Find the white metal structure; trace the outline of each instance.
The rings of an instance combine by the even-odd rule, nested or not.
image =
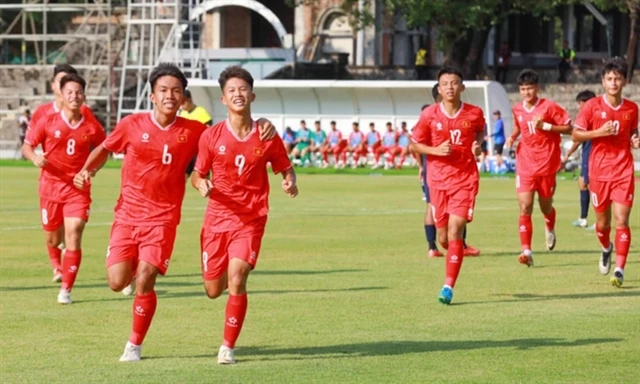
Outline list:
[[[257,97],[251,109],[255,117],[266,117],[273,121],[281,132],[287,125],[296,131],[299,127],[299,122],[304,119],[311,126],[313,121],[320,120],[324,129],[328,128],[330,121],[336,121],[338,128],[344,133],[350,132],[352,121],[359,121],[361,130],[366,131],[370,122],[374,123],[379,131],[383,130],[386,122],[391,122],[396,128],[405,120],[410,128],[416,123],[423,105],[434,103],[430,92],[436,81],[331,81],[259,80],[254,83],[254,91]],[[501,84],[491,81],[467,81],[465,91],[462,96],[463,101],[482,107],[487,122],[488,134],[491,135],[493,129],[492,112],[500,109],[504,121],[506,134],[510,133],[513,121],[507,93]],[[216,80],[190,79],[188,87],[191,91],[195,103],[208,109],[216,122],[226,118],[226,108],[220,103],[221,91]],[[494,144],[489,136],[489,149]]]

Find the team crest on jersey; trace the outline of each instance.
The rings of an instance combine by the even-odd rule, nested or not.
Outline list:
[[[218,154],[221,154],[222,155],[226,153],[226,147],[223,145],[221,145],[218,150]]]
[[[521,122],[523,121],[523,116],[521,115],[518,116],[518,121]]]
[[[436,127],[438,131],[442,130],[442,125],[439,121],[436,125]]]
[[[463,121],[462,126],[464,128],[469,128],[471,127],[471,123],[468,121]]]
[[[601,118],[603,119],[607,118],[607,115],[605,111],[602,111],[601,114]]]
[[[181,143],[186,143],[187,141],[187,136],[185,135],[179,135],[177,139],[178,142]]]
[[[61,136],[61,132],[58,130],[57,129],[54,133],[54,138],[59,139]]]
[[[145,133],[142,134],[142,142],[149,142],[149,134],[145,132]]]
[[[83,141],[88,141],[89,139],[89,135],[83,135],[82,138]]]
[[[625,113],[624,115],[623,113],[623,120],[631,120],[631,115],[629,113]]]
[[[264,152],[264,149],[262,148],[254,148],[253,153],[256,156],[263,156]]]

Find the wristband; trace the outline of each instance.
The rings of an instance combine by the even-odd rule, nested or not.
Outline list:
[[[552,124],[548,123],[545,122],[544,124],[543,122],[542,129],[546,131],[550,131],[552,128]]]

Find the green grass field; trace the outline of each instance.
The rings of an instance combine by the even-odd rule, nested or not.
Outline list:
[[[594,233],[570,227],[579,212],[577,186],[570,180],[559,181],[556,201],[558,245],[553,253],[544,251],[543,219],[538,211],[534,217],[534,269],[519,265],[518,215],[513,180],[483,178],[474,221],[469,228],[469,243],[483,250],[481,258],[466,258],[451,307],[436,302],[444,278],[444,259],[427,259],[422,221],[424,209],[417,176],[299,175],[300,197],[290,200],[276,186],[271,195],[272,209],[258,266],[249,279],[249,312],[236,350],[237,366],[217,366],[215,358],[221,341],[226,297],[214,301],[207,299],[201,286],[198,234],[206,201],[189,188],[183,207],[183,216],[169,273],[156,284],[160,304],[143,348],[143,362],[128,364],[117,362],[130,332],[132,299],[109,291],[105,280],[104,259],[114,204],[119,190],[119,170],[107,168],[95,179],[91,221],[85,232],[83,262],[70,306],[56,305],[57,286],[50,282],[51,273],[39,221],[36,168],[2,166],[0,170],[0,382],[5,383],[315,383],[454,383],[638,383],[640,360],[640,224],[637,196],[632,222],[633,243],[623,289],[615,289],[597,270],[599,244]]]

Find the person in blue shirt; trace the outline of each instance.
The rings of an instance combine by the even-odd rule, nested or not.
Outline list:
[[[497,110],[493,112],[493,115],[496,120],[493,131],[492,135],[494,143],[494,154],[496,157],[496,163],[499,167],[503,164],[503,160],[502,155],[506,139],[505,134],[504,127],[504,123],[501,117],[501,111]]]
[[[294,147],[296,140],[296,135],[294,131],[289,127],[286,127],[286,129],[282,136],[283,141],[288,155],[290,155]]]

